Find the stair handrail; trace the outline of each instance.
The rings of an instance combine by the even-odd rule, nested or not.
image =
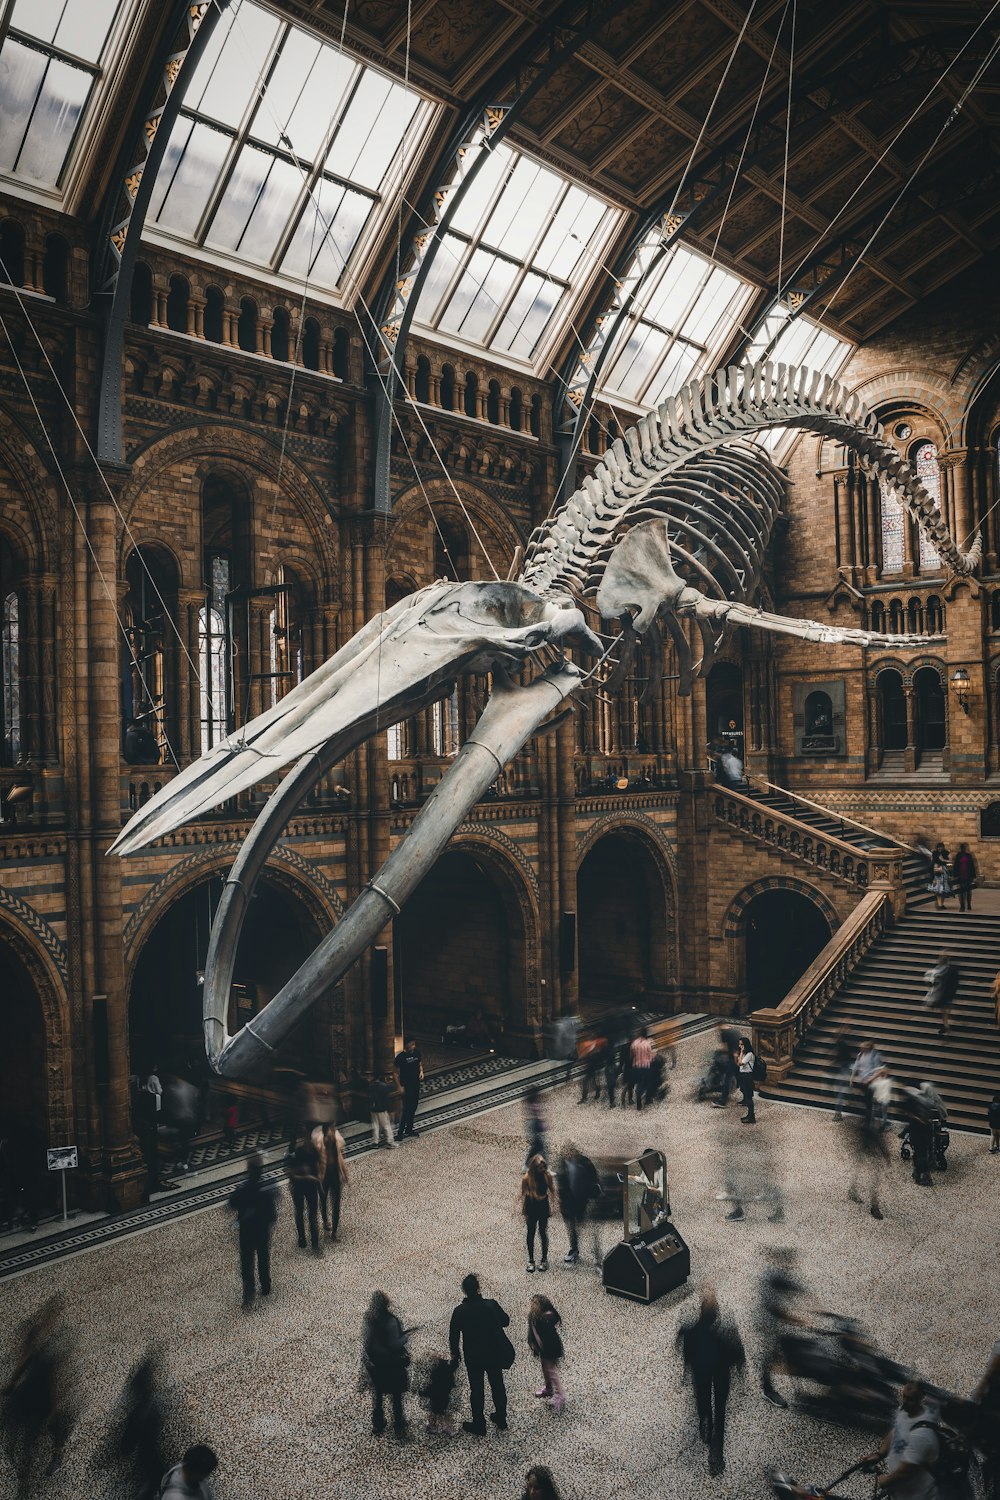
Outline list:
[[[883,831],[874,828],[833,809],[827,808],[799,794],[771,782],[764,777],[756,774],[748,774],[747,779],[751,786],[758,782],[770,789],[839,821],[843,825],[848,824],[885,840],[885,846],[895,846],[916,854],[922,854],[921,850],[909,845],[893,835],[888,835]]]
[[[833,934],[830,940],[806,971],[776,1007],[755,1009],[749,1017],[755,1054],[767,1061],[769,1079],[780,1082],[791,1068],[795,1049],[875,941],[894,921],[892,896],[883,888],[869,892]]]

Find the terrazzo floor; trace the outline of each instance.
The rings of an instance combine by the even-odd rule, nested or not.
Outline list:
[[[949,1169],[930,1190],[917,1188],[895,1155],[887,1177],[881,1224],[849,1200],[843,1130],[828,1114],[762,1102],[756,1131],[740,1125],[736,1101],[723,1113],[692,1098],[707,1042],[699,1036],[681,1043],[669,1101],[642,1115],[578,1103],[575,1085],[546,1094],[553,1149],[570,1136],[586,1151],[627,1154],[652,1144],[668,1151],[673,1218],[691,1247],[692,1282],[648,1308],[606,1296],[593,1269],[561,1265],[566,1243],[561,1222],[554,1220],[550,1272],[528,1277],[516,1195],[523,1154],[520,1105],[506,1107],[354,1161],[339,1242],[319,1260],[296,1248],[290,1205],[284,1195],[274,1248],[274,1295],[243,1315],[233,1231],[226,1211],[214,1208],[6,1283],[0,1343],[0,1379],[10,1365],[18,1323],[52,1293],[61,1293],[75,1334],[80,1416],[61,1471],[37,1491],[53,1500],[129,1495],[130,1491],[91,1463],[129,1368],[152,1340],[164,1348],[176,1406],[174,1442],[209,1441],[219,1453],[218,1500],[424,1500],[518,1500],[529,1464],[548,1463],[568,1500],[767,1496],[766,1470],[777,1466],[811,1480],[829,1480],[874,1444],[872,1437],[764,1403],[752,1371],[734,1388],[727,1434],[727,1472],[710,1479],[674,1347],[678,1321],[692,1313],[697,1282],[711,1277],[755,1358],[752,1304],[765,1245],[793,1245],[816,1306],[856,1315],[883,1348],[940,1384],[965,1392],[974,1384],[1000,1331],[1000,1279],[997,1275],[999,1163],[982,1136],[954,1135]],[[368,1403],[357,1382],[361,1318],[372,1288],[385,1287],[413,1335],[414,1359],[447,1350],[448,1318],[469,1268],[510,1312],[518,1360],[508,1377],[510,1432],[483,1437],[427,1437],[416,1397],[408,1397],[413,1437],[405,1444],[371,1435]],[[564,1317],[566,1409],[558,1416],[533,1396],[539,1370],[525,1350],[524,1323],[529,1297],[543,1289]],[[772,1225],[760,1203],[734,1224],[715,1194],[734,1173],[738,1179],[774,1176],[785,1190],[786,1221]],[[467,1416],[465,1382],[460,1378],[458,1418]],[[0,1456],[0,1495],[13,1492]]]

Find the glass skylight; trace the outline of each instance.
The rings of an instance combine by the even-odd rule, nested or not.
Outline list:
[[[811,371],[837,378],[853,351],[853,345],[804,316],[794,317],[785,301],[776,301],[764,317],[753,342],[746,350],[742,362],[750,365],[765,357],[774,365],[803,365]],[[775,428],[756,439],[773,452],[788,445],[796,429]]]
[[[345,270],[384,196],[400,192],[405,140],[407,168],[418,156],[415,147],[433,111],[418,95],[246,0],[235,0],[218,22],[188,87],[154,187],[149,222],[159,232],[329,290],[345,288]]]
[[[675,244],[654,272],[642,279],[630,312],[629,321],[609,359],[602,392],[609,400],[622,399],[635,405],[654,407],[690,378],[712,371],[746,310],[755,290],[750,284],[681,244]]]
[[[120,0],[16,0],[0,56],[0,172],[36,187],[53,190],[61,186],[83,115],[97,91]]]
[[[421,292],[415,315],[418,324],[526,363],[536,361],[557,314],[566,315],[592,277],[619,215],[606,202],[508,146],[496,146],[468,189],[441,244]]]

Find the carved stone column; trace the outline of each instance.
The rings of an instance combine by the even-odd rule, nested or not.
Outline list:
[[[868,733],[868,743],[866,755],[866,774],[873,775],[880,769],[882,758],[882,737],[880,704],[878,691],[874,683],[869,683],[867,687]]]
[[[917,769],[918,748],[918,735],[919,731],[916,694],[912,684],[904,683],[903,689],[906,708],[906,719],[907,741],[904,753],[904,768],[907,772]]]

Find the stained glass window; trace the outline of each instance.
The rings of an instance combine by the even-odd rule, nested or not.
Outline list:
[[[926,441],[919,444],[914,451],[912,459],[918,479],[940,508],[941,498],[940,473],[936,444]],[[940,568],[940,558],[932,543],[921,528],[920,537],[919,565],[921,572],[934,570]],[[959,539],[961,544],[965,539]]]
[[[471,182],[442,241],[419,298],[415,319],[424,326],[526,362],[535,361],[558,312],[565,314],[579,294],[581,281],[590,279],[620,215],[599,198],[510,147],[499,144]]]
[[[0,172],[37,187],[55,190],[62,182],[82,117],[95,96],[110,49],[108,45],[121,0],[16,0],[0,56]]]
[[[906,512],[895,490],[884,477],[880,475],[880,495],[882,546],[882,573],[901,572],[904,565]]]
[[[420,96],[247,0],[234,0],[219,20],[188,86],[157,177],[150,206],[150,223],[160,235],[183,239],[286,276],[331,289],[348,289],[347,266],[387,194],[395,198],[419,156],[418,146],[434,112]]]

